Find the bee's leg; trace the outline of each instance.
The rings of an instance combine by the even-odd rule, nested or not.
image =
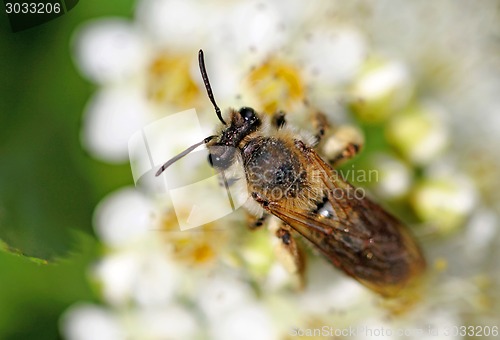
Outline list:
[[[272,125],[277,129],[281,129],[286,123],[285,112],[281,111],[279,111],[275,113],[272,118]]]
[[[272,221],[277,221],[278,225],[273,227],[271,224],[270,228],[278,239],[275,245],[275,252],[278,259],[284,267],[295,279],[299,288],[303,288],[305,283],[305,265],[304,254],[293,236],[294,230],[282,221],[275,219]]]
[[[316,131],[315,136],[315,141],[313,146],[315,147],[319,145],[322,141],[325,135],[330,129],[330,124],[325,114],[321,112],[317,111],[315,111],[312,116],[313,126],[314,130]]]
[[[354,157],[359,153],[364,143],[364,139],[361,132],[356,128],[352,126],[340,126],[331,137],[326,140],[322,146],[320,151],[323,156],[327,158],[329,162],[333,167],[337,166]]]
[[[330,165],[337,166],[345,161],[354,157],[361,149],[364,143],[364,139],[361,132],[356,127],[345,125],[332,129],[325,115],[320,112],[315,112],[313,118],[313,123],[316,130],[316,143],[313,145],[318,152],[329,161]]]
[[[257,217],[248,213],[247,214],[248,228],[251,230],[255,230],[260,229],[260,228],[265,222],[269,215],[270,214],[264,213],[261,217]]]

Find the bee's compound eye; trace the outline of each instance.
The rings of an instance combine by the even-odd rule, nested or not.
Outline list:
[[[221,155],[209,154],[207,158],[208,158],[208,162],[211,167],[214,168],[219,168],[224,166],[226,161],[223,156],[225,155]]]
[[[251,120],[255,117],[255,113],[254,109],[247,107],[242,107],[239,111],[240,114],[246,121]]]
[[[208,156],[208,162],[212,168],[221,169],[226,169],[231,166],[235,153],[235,148],[226,146],[212,146],[210,152]]]
[[[213,168],[216,167],[222,167],[220,166],[224,164],[225,158],[224,160],[224,155],[218,155],[211,153],[207,157],[209,165]]]

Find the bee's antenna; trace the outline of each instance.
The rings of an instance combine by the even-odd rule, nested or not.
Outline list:
[[[207,143],[211,140],[217,136],[213,135],[206,138],[200,142],[197,143],[191,146],[162,165],[160,169],[156,172],[155,176],[159,176],[162,173],[171,165],[177,161],[191,152],[199,146]]]
[[[215,109],[217,116],[221,122],[225,125],[227,125],[225,121],[224,121],[222,117],[220,108],[217,105],[215,101],[209,80],[205,66],[203,50],[200,49],[199,52],[198,57],[199,65],[202,76],[207,93],[209,98]]]

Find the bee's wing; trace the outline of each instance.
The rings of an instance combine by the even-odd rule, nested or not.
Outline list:
[[[298,209],[293,211],[275,202],[271,202],[266,208],[269,212],[280,218],[312,243],[336,266],[365,285],[383,295],[394,295],[425,267],[425,262],[417,245],[409,233],[399,221],[368,198],[353,198],[354,188],[338,176],[335,170],[322,160],[314,150],[308,148],[305,152],[311,168],[317,171],[324,186],[328,201],[331,205],[333,216],[324,217],[320,214]]]

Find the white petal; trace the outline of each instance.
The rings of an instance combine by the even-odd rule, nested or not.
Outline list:
[[[235,279],[231,277],[220,275],[208,280],[202,284],[197,301],[200,307],[209,319],[217,320],[226,313],[240,305],[248,303],[251,299],[251,291],[249,287],[241,281]]]
[[[140,3],[137,13],[139,22],[146,27],[145,28],[157,44],[161,46],[167,46],[171,49],[182,48],[193,49],[200,48],[204,37],[210,32],[203,27],[208,21],[207,14],[208,9],[205,5],[198,1],[186,0],[147,0]]]
[[[71,306],[62,316],[60,322],[61,331],[65,339],[72,340],[118,340],[126,338],[118,320],[111,312],[104,308],[94,305],[81,303]]]
[[[183,307],[175,305],[170,305],[160,309],[160,308],[141,310],[137,318],[138,326],[140,329],[140,338],[151,339],[193,339],[200,328],[196,319],[193,314]]]
[[[414,188],[411,202],[414,210],[422,220],[431,222],[442,232],[446,233],[454,230],[462,224],[477,204],[477,192],[470,179],[466,177],[451,173],[446,177],[426,178]]]
[[[233,13],[226,19],[228,26],[225,33],[225,43],[231,48],[231,52],[245,55],[251,52],[263,56],[270,52],[279,48],[283,44],[284,38],[284,33],[280,28],[280,18],[277,9],[268,4],[253,2],[245,2],[235,8]]]
[[[96,232],[100,239],[110,246],[120,246],[136,240],[149,232],[152,225],[152,218],[153,210],[152,203],[143,195],[137,190],[130,188],[125,188],[115,192],[105,197],[98,205],[94,214],[94,227]]]
[[[328,83],[344,83],[352,79],[357,73],[361,65],[365,58],[366,48],[364,38],[357,30],[350,28],[316,31],[311,36],[304,44],[300,50],[300,54],[305,63],[305,70],[311,76],[317,76],[318,79]]]
[[[123,162],[128,160],[128,142],[133,133],[139,130],[146,123],[149,110],[148,104],[138,89],[124,88],[119,88],[115,89],[104,89],[93,96],[84,113],[83,129],[81,137],[83,146],[95,157],[108,162]]]
[[[280,24],[281,24],[290,29],[299,30],[303,30],[304,26],[312,21],[314,22],[317,18],[319,13],[323,13],[328,7],[328,2],[322,1],[316,1],[290,0],[286,1],[286,6],[283,6],[282,0],[268,0],[265,4],[270,3],[279,8]]]
[[[117,252],[110,255],[106,256],[99,262],[95,266],[93,273],[102,286],[102,294],[105,300],[112,305],[123,305],[131,301],[132,288],[137,277],[139,268],[139,263],[137,255],[131,252]]]
[[[466,228],[466,235],[465,240],[467,240],[465,247],[469,257],[476,259],[484,259],[489,256],[488,252],[484,251],[486,249],[497,239],[499,221],[498,219],[498,215],[491,211],[483,208],[475,211]]]
[[[276,332],[269,314],[262,306],[255,303],[250,304],[239,305],[238,308],[224,315],[217,323],[212,325],[211,334],[213,339],[226,340],[238,339],[241,340],[252,340],[257,339],[261,340],[277,338]]]
[[[283,265],[276,263],[270,268],[266,282],[266,285],[269,289],[271,291],[277,290],[287,286],[291,284],[291,276],[289,272],[285,269]]]
[[[374,188],[379,195],[386,198],[397,198],[407,194],[412,183],[412,174],[408,166],[403,162],[396,158],[386,154],[378,154],[373,157],[374,162],[375,178]]]
[[[179,272],[177,268],[167,257],[167,253],[161,244],[152,244],[155,242],[146,244],[135,244],[135,246],[111,253],[103,258],[95,267],[94,274],[103,286],[103,295],[106,301],[113,305],[123,305],[132,301],[136,302],[144,306],[149,305],[156,305],[167,304],[175,294],[179,286]]]
[[[410,80],[409,71],[404,64],[397,62],[392,62],[370,72],[360,80],[356,88],[356,94],[369,99],[377,99],[398,88],[403,88],[407,87]]]
[[[145,253],[141,262],[141,266],[134,281],[134,299],[142,305],[156,305],[167,304],[174,296],[178,288],[179,276],[179,272],[174,264],[168,259],[165,249],[161,248],[155,250],[149,249],[144,249]]]
[[[75,57],[77,64],[82,72],[90,79],[98,83],[118,82],[136,73],[143,68],[145,59],[145,46],[139,33],[132,24],[124,20],[118,19],[108,19],[95,21],[85,25],[78,33],[75,39]]]
[[[325,261],[310,261],[308,272],[308,284],[303,294],[299,295],[301,311],[319,314],[326,313],[330,313],[333,311],[343,311],[358,305],[364,305],[369,303],[367,297],[368,291],[359,283],[353,279],[342,277],[342,274],[332,268],[330,264]]]

